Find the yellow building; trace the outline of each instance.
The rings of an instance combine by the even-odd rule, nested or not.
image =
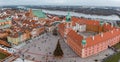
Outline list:
[[[11,35],[7,37],[9,43],[10,42],[12,44],[18,45],[20,43],[27,40],[28,39],[30,39],[30,34],[28,33],[19,33],[21,34],[16,33],[13,35]]]

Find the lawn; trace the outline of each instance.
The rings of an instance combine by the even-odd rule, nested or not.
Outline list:
[[[113,46],[115,49],[120,49],[120,43],[117,44]]]
[[[118,62],[120,59],[120,52],[106,59],[104,62]]]
[[[8,56],[0,52],[0,60],[6,58]]]

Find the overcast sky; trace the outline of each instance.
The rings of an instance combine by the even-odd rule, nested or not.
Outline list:
[[[90,6],[119,6],[120,8],[120,0],[0,0],[0,6],[5,5],[78,5],[83,6],[81,5]]]

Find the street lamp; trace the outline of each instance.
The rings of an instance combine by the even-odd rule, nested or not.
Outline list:
[[[22,54],[22,58],[23,62],[24,62],[24,54]]]
[[[23,62],[24,62],[24,53],[22,53],[22,51],[17,52],[21,55],[23,56],[20,56]]]

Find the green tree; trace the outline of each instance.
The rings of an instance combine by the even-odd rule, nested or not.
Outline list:
[[[61,48],[61,46],[59,42],[59,39],[58,42],[56,46],[56,50],[55,48],[53,55],[56,57],[62,57],[64,53],[63,52]]]

